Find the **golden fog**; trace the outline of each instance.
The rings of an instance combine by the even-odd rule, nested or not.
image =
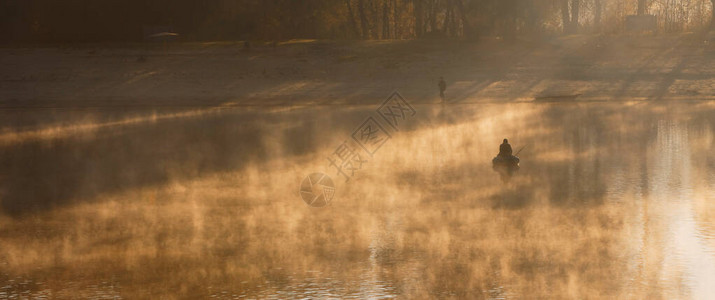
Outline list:
[[[373,106],[327,106],[308,108],[226,108],[154,113],[71,110],[27,114],[3,112],[15,125],[25,121],[30,125],[0,132],[0,196],[2,207],[0,228],[0,297],[100,298],[104,297],[141,298],[378,298],[396,296],[402,298],[699,298],[712,295],[715,276],[715,194],[715,161],[712,157],[715,107],[707,102],[688,104],[626,102],[610,104],[592,103],[540,103],[428,105],[415,104],[416,116],[409,118],[347,183],[325,159],[379,106],[379,98]],[[329,206],[316,208],[305,205],[298,193],[301,180],[312,172],[327,172],[336,184],[336,195]],[[505,136],[520,153],[522,169],[505,184],[491,168],[491,160]]]

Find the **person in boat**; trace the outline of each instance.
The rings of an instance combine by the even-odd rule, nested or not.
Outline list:
[[[513,155],[512,148],[507,139],[504,139],[502,143],[499,148],[499,154],[492,160],[492,164],[493,169],[499,173],[503,181],[507,182],[514,173],[519,170],[519,158]]]
[[[513,152],[511,145],[509,144],[507,139],[504,139],[502,144],[501,144],[499,148],[499,152],[498,156],[506,158],[511,158],[512,156],[512,150]]]

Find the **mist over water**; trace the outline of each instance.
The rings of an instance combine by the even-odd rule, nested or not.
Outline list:
[[[304,108],[277,107],[113,110],[0,110],[0,297],[237,298],[592,298],[707,298],[715,289],[715,161],[713,157],[715,104],[708,102],[663,102],[462,104],[446,105],[413,104],[417,114],[402,125],[347,183],[326,158],[379,106],[332,105]],[[299,196],[300,181],[312,172],[325,172],[336,182],[336,195],[328,207],[310,208]],[[507,137],[521,158],[521,170],[505,184],[490,166],[502,139]]]

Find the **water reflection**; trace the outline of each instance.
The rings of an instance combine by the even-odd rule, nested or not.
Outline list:
[[[715,107],[706,102],[683,104],[562,104],[418,105],[416,118],[384,145],[348,183],[336,179],[336,196],[327,208],[311,208],[297,195],[301,179],[313,172],[325,172],[340,180],[325,159],[375,107],[259,108],[228,108],[193,111],[75,111],[29,112],[2,111],[0,156],[0,266],[0,297],[138,297],[293,298],[440,297],[445,298],[592,297],[597,290],[603,298],[704,298],[715,293],[710,282],[715,281],[715,162],[712,155]],[[506,184],[492,171],[491,160],[504,136],[517,146],[529,145],[520,155],[522,168]]]

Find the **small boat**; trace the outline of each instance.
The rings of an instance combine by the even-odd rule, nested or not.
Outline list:
[[[493,165],[493,169],[501,175],[502,180],[507,181],[514,173],[520,169],[519,164],[520,160],[517,156],[496,156],[492,161]]]
[[[492,160],[493,166],[494,168],[501,167],[514,168],[518,169],[520,160],[517,156],[497,156]]]

